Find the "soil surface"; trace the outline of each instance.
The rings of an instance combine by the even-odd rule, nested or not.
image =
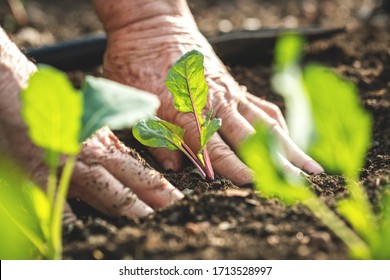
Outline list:
[[[303,206],[286,207],[277,201],[259,198],[250,186],[239,188],[223,177],[210,184],[203,182],[190,166],[178,173],[164,173],[167,178],[187,195],[182,201],[145,219],[113,219],[101,215],[79,201],[71,201],[72,205],[81,220],[74,226],[66,230],[64,237],[64,259],[349,259],[345,245]],[[361,180],[375,209],[379,206],[382,189],[390,180],[390,17],[380,6],[380,1],[330,0],[326,1],[306,0],[282,1],[229,0],[200,1],[190,0],[190,6],[201,30],[207,36],[243,29],[313,26],[330,27],[344,27],[345,31],[329,38],[320,39],[309,44],[306,50],[306,59],[324,63],[357,85],[363,105],[372,115],[374,120],[372,144],[364,167],[361,171]],[[0,23],[12,34],[15,41],[22,47],[35,46],[76,37],[82,34],[101,31],[101,26],[93,12],[89,1],[59,1],[27,1],[27,9],[30,19],[28,25],[23,27],[17,24],[11,14],[0,3]],[[256,63],[242,65],[238,63],[228,65],[232,75],[252,93],[269,100],[284,108],[283,100],[272,91],[270,83],[272,57],[265,52]],[[327,204],[332,205],[340,197],[346,195],[344,179],[339,175],[323,174],[309,177],[310,185]],[[116,132],[125,143],[135,145],[127,132]],[[148,153],[138,146],[141,155],[159,170]],[[72,77],[79,75],[71,72]]]

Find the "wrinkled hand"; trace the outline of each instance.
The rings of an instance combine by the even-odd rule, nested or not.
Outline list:
[[[150,167],[146,162],[142,160],[136,152],[123,145],[108,128],[103,128],[98,131],[84,143],[73,173],[69,190],[69,197],[77,197],[101,211],[112,216],[145,216],[153,212],[153,208],[162,208],[182,198],[183,194],[175,188],[159,173]],[[48,168],[43,162],[43,151],[32,143],[28,136],[27,128],[21,117],[21,106],[19,96],[21,89],[27,86],[28,77],[36,70],[35,65],[28,60],[9,39],[0,27],[0,155],[7,155],[25,168],[31,175],[34,181],[41,186],[46,186],[47,180]],[[67,212],[65,216],[70,222],[74,217],[67,206]]]
[[[120,142],[116,136],[106,127],[99,130],[92,136],[83,143],[83,147],[74,170],[69,195],[70,197],[74,196],[79,198],[101,211],[112,216],[136,216],[140,217],[145,216],[153,212],[153,208],[163,208],[180,199],[183,198],[183,194],[175,188],[158,172],[149,166],[135,151],[130,149]]]
[[[162,104],[158,112],[159,117],[183,127],[186,131],[185,140],[194,151],[199,150],[196,127],[190,114],[178,113],[174,107],[171,94],[167,91],[164,82],[170,68],[182,54],[193,49],[201,51],[205,56],[205,74],[209,89],[209,101],[206,109],[212,106],[214,110],[214,117],[222,118],[222,126],[218,134],[211,139],[208,145],[208,149],[213,167],[217,173],[230,179],[237,184],[244,184],[252,181],[250,170],[240,160],[234,152],[242,141],[254,132],[253,123],[261,120],[271,128],[282,144],[281,158],[286,169],[296,174],[300,173],[301,169],[309,173],[319,173],[323,171],[322,167],[297,147],[289,136],[287,126],[279,108],[275,105],[250,94],[232,78],[207,41],[200,33],[184,0],[142,1],[120,1],[106,6],[103,0],[95,0],[95,6],[108,34],[108,46],[104,60],[104,70],[105,76],[116,81],[133,86],[157,94]],[[182,163],[182,155],[178,152],[172,152],[161,148],[151,150],[155,157],[168,169],[178,170]]]

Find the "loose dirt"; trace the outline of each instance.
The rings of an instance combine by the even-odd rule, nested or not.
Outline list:
[[[251,185],[240,188],[222,177],[210,184],[204,182],[188,165],[181,173],[164,173],[168,179],[187,195],[182,201],[145,219],[114,219],[103,216],[79,201],[70,201],[80,219],[78,223],[64,233],[64,259],[348,259],[348,253],[344,244],[303,206],[286,207],[277,201],[258,198]],[[360,178],[375,209],[379,208],[382,188],[390,182],[390,127],[389,123],[390,109],[390,16],[372,1],[280,1],[232,1],[223,0],[219,1],[188,1],[202,32],[208,36],[232,30],[272,27],[293,27],[315,25],[326,27],[344,27],[346,31],[327,39],[322,39],[309,44],[306,50],[306,61],[318,61],[330,67],[357,85],[362,103],[374,118],[373,140]],[[101,30],[101,26],[91,11],[89,1],[68,1],[83,4],[77,9],[62,9],[61,1],[29,1],[28,11],[41,11],[46,2],[56,2],[48,8],[53,15],[45,21],[32,21],[29,27],[36,31],[35,35],[51,42]],[[275,103],[284,109],[283,100],[272,91],[270,81],[272,56],[260,54],[256,63],[242,65],[238,63],[228,65],[232,75],[252,93]],[[344,180],[341,176],[323,174],[310,177],[310,185],[327,204],[333,205],[338,198],[347,195]],[[7,19],[7,26],[21,46],[35,45],[19,34],[23,29],[12,23],[12,17],[5,13],[0,22],[4,25]],[[67,13],[77,27],[73,31],[65,26],[70,21],[60,22],[55,13]],[[136,146],[126,131],[116,133],[126,143]],[[140,153],[155,167],[160,168],[142,147],[137,146]],[[81,15],[88,15],[82,19],[74,16],[75,10]],[[79,75],[71,73],[72,77]]]

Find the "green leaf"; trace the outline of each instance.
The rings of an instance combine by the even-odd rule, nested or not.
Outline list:
[[[184,142],[183,138],[184,136],[185,130],[178,126],[166,121],[160,119],[156,117],[154,118],[157,120],[165,127],[174,135],[176,135],[176,138],[180,139],[180,142]]]
[[[11,161],[0,158],[0,222],[1,226],[0,235],[0,259],[32,259],[48,257],[45,242],[46,241],[44,232],[42,232],[42,226],[40,218],[46,215],[41,212],[42,216],[37,214],[36,209],[41,206],[36,204],[36,200],[30,196],[34,191],[39,191],[37,187],[29,182],[26,177]]]
[[[132,131],[134,136],[138,141],[144,145],[152,147],[164,147],[170,150],[177,150],[182,147],[184,130],[177,126],[159,119],[156,117],[154,118],[140,121],[134,126]]]
[[[283,96],[286,106],[286,117],[291,137],[294,141],[302,150],[307,151],[313,137],[314,132],[311,109],[302,78],[302,72],[299,64],[303,47],[304,41],[300,36],[292,34],[286,34],[278,39],[275,51],[275,61],[273,69],[274,73],[271,80],[273,89],[278,93]]]
[[[25,121],[29,128],[29,136],[36,145],[55,153],[60,153],[72,155],[77,154],[80,148],[78,140],[81,125],[82,103],[82,97],[73,87],[65,75],[61,72],[51,67],[42,65],[38,67],[38,71],[30,78],[28,86],[21,94],[22,102],[22,114]]]
[[[337,202],[336,208],[338,213],[342,216],[350,223],[352,227],[366,242],[371,247],[376,241],[378,239],[377,228],[373,214],[368,203],[368,201],[356,194],[353,194],[349,197],[341,200]]]
[[[350,178],[357,179],[359,170],[362,166],[364,161],[366,152],[369,146],[371,138],[371,119],[367,112],[363,109],[360,103],[355,86],[351,83],[344,80],[331,71],[321,66],[315,65],[310,65],[305,68],[304,73],[304,80],[311,103],[314,121],[317,135],[317,139],[310,150],[310,154],[322,164],[330,172],[346,174]]]
[[[216,119],[209,120],[211,119],[206,119],[206,120],[202,126],[202,133],[200,138],[201,146],[200,150],[199,150],[198,154],[203,153],[204,148],[205,150],[206,145],[211,138],[214,134],[221,126],[222,125],[222,121],[220,118],[216,118]]]
[[[256,133],[246,139],[238,151],[246,164],[253,170],[256,186],[261,195],[268,197],[278,198],[288,205],[294,204],[313,197],[315,195],[302,183],[293,184],[287,181],[280,169],[275,159],[275,146],[276,140],[272,137],[267,129],[262,125],[255,125]]]
[[[177,110],[181,112],[190,112],[195,113],[198,117],[200,122],[202,122],[202,111],[206,104],[208,91],[208,87],[204,75],[203,54],[196,50],[192,50],[181,57],[174,65],[169,72],[165,83],[167,87],[172,94],[174,99],[174,105]]]
[[[279,38],[275,47],[275,67],[277,71],[281,71],[285,68],[295,64],[298,64],[300,59],[302,55],[303,48],[305,43],[304,39],[296,34],[292,33],[288,33],[283,35]]]
[[[157,97],[144,91],[102,78],[96,78],[91,76],[87,76],[82,88],[82,92],[84,99],[84,110],[82,119],[83,129],[80,139],[82,141],[91,135],[100,128],[106,125],[112,129],[117,130],[131,127],[139,120],[154,115],[160,104]]]
[[[379,237],[374,243],[372,247],[374,259],[378,259],[389,260],[390,258],[390,250],[387,248],[390,248],[390,184],[386,184],[388,185],[384,187],[384,193],[383,191],[381,203],[382,208],[379,216],[378,223],[379,230],[378,231]]]
[[[38,221],[39,221],[40,227],[46,240],[50,240],[50,211],[51,213],[50,204],[48,198],[44,192],[40,188],[36,186],[31,183],[26,186],[26,196],[30,199],[32,207],[34,211]]]

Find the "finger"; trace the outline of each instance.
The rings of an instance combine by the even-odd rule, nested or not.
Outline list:
[[[233,151],[222,139],[218,134],[215,134],[210,140],[207,145],[207,149],[209,153],[211,162],[214,169],[218,174],[227,178],[231,180],[235,184],[239,186],[253,182],[253,179],[251,171],[237,156]]]
[[[223,138],[233,149],[237,149],[244,139],[251,135],[255,133],[255,131],[251,124],[240,114],[234,106],[227,105],[220,109],[216,112],[216,116],[222,119],[222,125],[219,131],[220,134]]]
[[[274,126],[273,129],[275,134],[280,141],[284,149],[283,150],[284,154],[289,161],[302,170],[303,170],[310,174],[317,174],[325,172],[321,165],[314,160],[302,151],[295,143],[286,133],[282,128],[278,126]]]
[[[149,150],[154,158],[162,165],[165,170],[179,171],[182,167],[183,161],[183,157],[181,152],[179,151],[171,151],[165,148],[149,148]]]
[[[281,169],[288,174],[294,175],[295,176],[299,176],[302,172],[301,170],[289,162],[284,156],[279,153],[277,153],[277,158],[278,158]]]
[[[70,195],[79,198],[96,209],[108,215],[113,216],[141,217],[146,216],[151,213],[153,213],[153,209],[140,200],[131,190],[131,189],[125,186],[110,174],[105,168],[98,164],[91,165],[87,165],[81,161],[78,161],[75,166],[71,182]]]
[[[251,102],[247,102],[243,101],[239,105],[238,109],[243,116],[247,119],[260,121],[267,125],[274,133],[277,138],[280,142],[283,149],[282,154],[292,163],[299,168],[311,174],[316,174],[324,172],[323,168],[316,162],[310,157],[303,152],[293,141],[288,135],[281,127],[274,118],[272,118],[267,114]]]
[[[131,150],[118,140],[112,132],[107,128],[103,128],[98,131],[84,143],[82,154],[88,154],[83,157],[90,161],[95,159],[111,173],[116,178],[121,182],[132,189],[142,201],[154,208],[163,208],[184,197],[184,195],[167,181],[162,175],[151,167],[135,152]]]
[[[289,133],[289,131],[284,117],[278,106],[272,103],[260,98],[253,95],[247,92],[246,97],[247,99],[258,107],[272,118],[276,120],[278,124],[282,127],[282,129],[288,133]],[[256,120],[257,119],[248,119],[249,122],[253,124]]]
[[[251,170],[241,161],[231,149],[222,139],[217,133],[210,140],[207,145],[207,150],[208,150],[213,169],[220,175],[230,179],[234,184],[241,185],[252,182]],[[180,114],[180,117],[175,118],[175,123],[185,129],[185,141],[192,150],[196,152],[199,150],[199,141],[198,132],[192,116],[185,114]],[[232,141],[236,141],[233,138]]]

